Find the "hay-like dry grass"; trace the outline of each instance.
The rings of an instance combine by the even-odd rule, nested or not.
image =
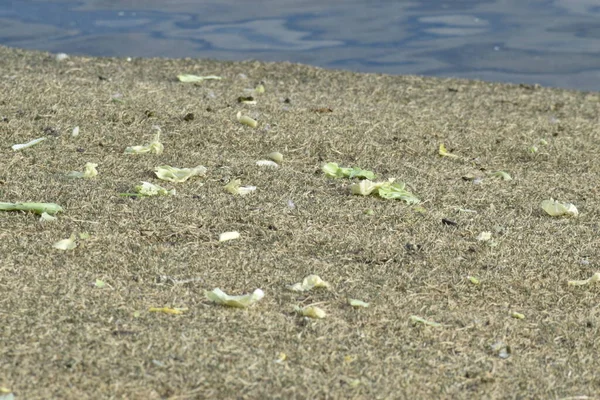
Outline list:
[[[0,212],[0,384],[21,399],[202,399],[206,398],[353,399],[513,398],[520,399],[594,398],[600,390],[599,286],[570,287],[567,280],[587,278],[599,269],[599,94],[536,87],[417,77],[397,77],[324,70],[295,64],[193,60],[70,58],[58,63],[52,55],[0,47],[0,201],[56,202],[66,209],[55,223],[41,223],[36,214]],[[381,180],[393,177],[404,182],[421,200],[426,212],[398,201],[350,195],[350,180],[326,178],[320,168],[326,161],[373,170]],[[208,303],[203,292],[217,287],[235,295],[263,288],[266,297],[250,309],[230,309]],[[177,184],[158,181],[151,171],[163,163],[179,167],[206,166],[208,177]],[[540,202],[551,197],[576,204],[580,218],[552,218],[541,211]],[[122,197],[142,180],[177,189],[176,196],[140,198]],[[150,142],[155,124],[162,128],[163,155],[124,155],[125,147]],[[332,287],[299,294],[285,289],[312,272],[324,278]],[[318,303],[328,314],[324,320],[306,320],[294,313],[294,306]],[[237,198],[222,189],[226,182],[235,178],[259,188],[255,193]],[[73,251],[60,252],[51,245],[74,232],[91,234]],[[82,168],[87,161],[99,164],[96,179],[74,180],[64,175]],[[175,78],[182,73],[223,76],[223,80],[184,85]],[[262,81],[267,91],[256,96],[257,106],[238,104],[237,98]],[[286,157],[278,169],[261,168],[254,164],[274,150]],[[149,307],[188,307],[183,315],[149,313]],[[239,123],[235,117],[238,110],[260,121],[256,130]],[[17,153],[11,145],[44,136],[50,139]],[[241,239],[219,244],[218,234],[236,229]],[[348,296],[370,302],[368,309],[352,309],[347,303]],[[441,327],[413,325],[411,315],[440,323]],[[440,142],[460,159],[441,158],[437,153]],[[499,341],[508,345],[508,359],[490,348]],[[501,169],[515,178],[507,182],[487,175]],[[492,243],[475,240],[482,231],[492,231]],[[93,286],[97,278],[107,283],[103,289]],[[80,126],[80,136],[70,137],[73,127]],[[478,276],[482,284],[474,285],[467,276]],[[510,317],[513,311],[526,315],[523,320]]]

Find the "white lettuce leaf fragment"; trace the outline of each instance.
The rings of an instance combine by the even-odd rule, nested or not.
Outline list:
[[[73,128],[71,135],[72,137],[76,137],[79,136],[80,130],[79,126],[75,126],[77,127]]]
[[[302,292],[311,290],[314,288],[329,288],[330,284],[324,281],[317,275],[312,274],[305,277],[302,282],[296,283],[288,287],[291,291]]]
[[[43,222],[53,222],[57,220],[58,218],[51,215],[44,211],[42,213],[40,217],[40,221]]]
[[[492,233],[488,231],[484,231],[479,234],[476,239],[479,241],[487,241],[491,239],[492,235]]]
[[[356,299],[348,299],[348,303],[353,307],[361,307],[365,308],[369,307],[369,303]]]
[[[164,145],[160,142],[160,138],[161,130],[159,126],[152,127],[157,130],[151,143],[144,145],[132,146],[125,148],[125,154],[140,154],[149,153],[158,154],[162,154],[164,150]]]
[[[201,82],[205,80],[221,80],[222,78],[223,77],[212,75],[205,76],[201,76],[190,74],[181,74],[177,76],[177,77],[179,81],[187,83],[197,83]]]
[[[567,216],[578,217],[578,210],[574,205],[570,203],[560,202],[551,198],[550,200],[545,200],[541,202],[541,206],[544,211],[548,214],[555,217],[560,216]]]
[[[47,139],[45,138],[47,137],[40,137],[42,138],[35,139],[27,143],[23,144],[16,144],[11,146],[11,147],[14,151],[18,151],[35,145]]]
[[[326,317],[326,312],[322,309],[316,306],[310,306],[302,307],[296,306],[294,310],[303,316],[314,319],[322,319]]]
[[[46,213],[52,215],[63,211],[63,208],[57,204],[53,203],[40,203],[36,202],[14,203],[0,202],[0,211],[26,211],[33,212],[37,214]]]
[[[240,233],[237,231],[231,231],[229,232],[225,232],[220,234],[219,237],[219,242],[223,242],[240,238]]]
[[[187,181],[190,177],[197,176],[206,176],[207,169],[203,166],[199,166],[192,168],[178,168],[167,165],[155,167],[155,173],[158,178],[162,180],[179,183]]]
[[[258,123],[257,121],[250,117],[245,115],[242,115],[241,111],[239,112],[238,112],[236,116],[238,121],[242,124],[255,128],[257,127]]]
[[[258,160],[257,162],[256,160],[256,165],[265,167],[269,167],[276,168],[280,166],[275,162],[271,160]]]
[[[74,233],[72,233],[70,237],[66,239],[64,239],[54,243],[52,246],[53,248],[66,251],[67,250],[71,250],[76,248],[77,247],[77,243],[75,241],[76,237]]]
[[[73,178],[83,178],[87,179],[92,178],[98,175],[96,168],[99,164],[87,162],[84,167],[84,172],[74,171],[71,172],[67,174],[68,177]]]
[[[250,193],[258,189],[254,186],[248,186],[242,187],[241,184],[241,180],[239,179],[234,179],[236,180],[231,180],[228,184],[224,186],[224,189],[230,193],[236,195],[234,194],[240,195],[242,196]]]
[[[145,196],[168,195],[175,195],[177,190],[173,189],[169,190],[158,185],[143,181],[140,183],[142,184],[135,187],[135,192],[140,195]]]
[[[236,296],[232,296],[228,295],[218,288],[213,289],[215,290],[209,291],[205,291],[206,297],[211,301],[223,305],[231,307],[240,308],[244,308],[248,307],[262,299],[264,297],[264,293],[261,289],[257,289],[251,294]]]
[[[568,281],[568,285],[571,286],[580,286],[590,284],[590,283],[594,283],[600,281],[600,272],[596,272],[589,278],[585,280],[574,280]]]

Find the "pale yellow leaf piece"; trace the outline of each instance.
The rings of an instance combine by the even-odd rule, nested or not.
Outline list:
[[[173,314],[177,315],[182,314],[189,309],[187,308],[178,308],[160,307],[161,308],[154,307],[150,307],[148,312],[157,312],[169,314]]]
[[[525,315],[521,313],[516,312],[512,312],[511,315],[512,318],[519,319],[525,319]]]
[[[253,128],[256,128],[258,124],[258,122],[250,117],[245,115],[242,115],[241,111],[237,113],[237,118],[239,122],[245,125],[249,126]]]
[[[425,325],[431,326],[434,327],[440,327],[443,325],[441,324],[436,322],[430,321],[418,316],[413,315],[409,317],[410,321],[414,323],[414,324],[421,323]]]
[[[586,285],[592,283],[594,283],[600,281],[600,272],[596,272],[589,278],[585,280],[574,280],[568,281],[568,285],[573,286],[579,286]]]
[[[204,76],[200,76],[189,74],[181,74],[177,76],[178,80],[185,83],[199,83],[204,81],[205,80],[221,80],[222,78],[223,77],[212,75]]]
[[[279,166],[277,163],[271,160],[258,160],[257,162],[256,160],[256,165],[260,166],[276,168]]]
[[[274,361],[277,363],[282,363],[287,360],[287,355],[285,353],[281,352],[278,355],[276,360]]]
[[[302,282],[296,283],[290,286],[289,285],[289,289],[293,291],[302,292],[311,290],[315,288],[329,288],[330,284],[324,281],[317,275],[313,275],[309,275],[304,278]]]
[[[140,154],[149,153],[158,154],[162,154],[164,150],[164,146],[160,141],[161,128],[157,126],[153,126],[157,131],[151,143],[146,145],[132,146],[125,148],[125,154]]]
[[[75,233],[72,233],[70,237],[66,239],[61,240],[57,242],[52,245],[53,248],[66,251],[67,250],[71,250],[76,248],[77,247],[77,243],[75,241],[76,237]]]
[[[272,152],[267,155],[268,158],[276,162],[276,163],[280,163],[283,161],[283,157],[282,153],[275,151],[276,152]]]
[[[316,319],[322,319],[326,317],[326,312],[322,309],[316,306],[310,306],[302,307],[296,306],[295,309],[300,315],[311,318]]]
[[[459,156],[452,154],[449,152],[447,150],[444,144],[442,143],[440,143],[439,148],[439,155],[443,157],[454,158],[459,158]]]
[[[545,200],[541,202],[541,206],[544,211],[548,214],[552,216],[567,216],[578,217],[578,210],[574,205],[570,203],[560,202],[551,198],[550,200]]]
[[[361,195],[366,196],[371,194],[374,190],[378,189],[379,185],[378,184],[367,179],[363,179],[365,180],[362,180],[358,183],[351,185],[351,190],[353,194]]]
[[[227,191],[232,194],[245,195],[250,193],[256,190],[256,186],[249,186],[241,187],[241,181],[238,179],[234,179],[236,180],[232,180],[223,188]]]
[[[467,276],[467,280],[468,278],[470,282],[475,285],[480,285],[480,281],[477,277],[473,276]]]
[[[98,170],[97,172],[96,168],[99,164],[87,162],[84,167],[84,172],[74,171],[71,172],[67,174],[68,177],[73,178],[83,178],[87,179],[92,178],[98,175]]]
[[[95,283],[94,285],[98,288],[104,288],[106,284],[105,282],[99,279],[96,279]]]
[[[354,299],[348,299],[349,304],[353,307],[361,307],[365,308],[369,307],[369,303],[360,300]]]
[[[252,305],[260,300],[264,297],[264,293],[261,289],[257,289],[251,294],[236,296],[232,296],[228,295],[222,291],[218,288],[216,288],[212,291],[205,291],[205,295],[209,300],[222,305],[239,308],[245,308]]]
[[[484,231],[479,234],[476,239],[479,241],[488,241],[491,239],[492,235],[492,233],[488,231]]]
[[[498,177],[502,179],[503,180],[508,181],[512,180],[512,179],[511,175],[506,172],[502,171],[496,171],[491,174],[491,176]]]
[[[141,195],[145,196],[168,195],[175,195],[177,190],[173,189],[169,190],[158,185],[143,181],[140,183],[142,184],[135,187],[135,192]]]
[[[220,234],[219,237],[219,242],[223,242],[240,238],[240,233],[236,231],[231,231],[229,232],[225,232]]]
[[[254,89],[256,93],[261,94],[265,92],[265,88],[264,85],[260,84],[258,85],[257,85],[255,89]]]
[[[11,146],[11,147],[14,151],[18,151],[35,145],[47,139],[45,138],[47,137],[40,137],[42,138],[35,139],[27,143],[23,144],[16,144]]]
[[[49,214],[46,212],[42,212],[42,213],[40,217],[40,221],[45,222],[53,222],[57,220],[58,218]]]
[[[203,166],[197,166],[193,168],[178,168],[167,165],[163,165],[161,166],[155,167],[155,173],[158,178],[162,180],[179,183],[187,181],[190,178],[194,176],[206,176],[207,169]]]

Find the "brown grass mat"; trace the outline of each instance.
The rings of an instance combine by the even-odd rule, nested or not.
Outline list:
[[[600,391],[599,285],[569,286],[568,280],[589,278],[598,269],[599,95],[537,87],[403,76],[399,77],[332,71],[294,64],[250,62],[235,63],[195,60],[71,58],[58,62],[53,55],[0,47],[0,202],[54,202],[65,208],[55,222],[40,222],[38,214],[0,211],[0,388],[20,399],[70,398],[186,399],[219,398],[341,399],[444,398],[594,398]],[[422,201],[418,206],[372,196],[351,195],[350,187],[357,179],[327,178],[320,168],[327,162],[374,171],[379,182],[395,177]],[[230,294],[243,294],[261,288],[265,298],[247,309],[226,308],[207,301],[205,291],[218,287]],[[166,164],[178,167],[206,166],[207,176],[177,183],[158,181],[152,169]],[[553,218],[542,211],[540,201],[551,198],[574,203],[580,212],[577,218]],[[162,129],[163,154],[124,155],[125,147],[150,143],[156,125]],[[143,180],[176,190],[175,196],[129,197],[119,194],[131,192]],[[331,286],[298,294],[287,287],[315,273]],[[237,197],[222,189],[232,178],[258,188],[254,193]],[[328,315],[323,319],[306,319],[293,308],[317,303]],[[98,177],[71,180],[66,173],[82,170],[86,162],[98,163]],[[194,84],[178,82],[177,74],[220,75],[223,79]],[[74,234],[87,233],[74,250],[60,251],[51,245]],[[279,168],[258,167],[255,163],[274,150],[285,155]],[[149,307],[188,308],[180,315],[149,312]],[[10,146],[46,136],[46,141],[17,152]],[[237,122],[238,110],[258,121],[256,129]],[[240,239],[219,243],[220,232],[240,231]],[[356,309],[347,304],[348,297],[369,302],[370,307]],[[238,96],[255,96],[256,105],[237,103]],[[458,158],[442,157],[437,152],[441,143]],[[491,173],[507,171],[514,178],[506,182]],[[410,320],[413,315],[442,325],[432,326]],[[262,94],[249,91],[261,82],[266,90]],[[481,232],[491,232],[491,240],[477,240]]]

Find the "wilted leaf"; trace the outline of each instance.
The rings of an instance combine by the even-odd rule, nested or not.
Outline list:
[[[177,190],[173,189],[169,190],[158,185],[143,181],[142,180],[142,184],[135,187],[135,192],[140,195],[145,196],[168,195],[175,195]]]
[[[326,312],[322,309],[318,307],[314,306],[299,307],[297,306],[296,305],[295,309],[297,312],[303,316],[315,319],[322,319],[326,317]]]
[[[440,143],[439,148],[439,155],[443,157],[454,158],[459,158],[459,156],[452,154],[449,152],[447,150],[444,144],[442,143]]]
[[[278,167],[278,164],[275,162],[271,160],[260,160],[256,162],[256,165],[261,166],[271,167],[276,168]]]
[[[222,78],[223,77],[213,75],[205,76],[200,76],[189,74],[181,74],[176,77],[182,82],[189,83],[197,83],[201,82],[205,80],[221,80]]]
[[[219,237],[219,242],[222,242],[237,239],[240,237],[240,233],[236,231],[233,231],[229,232],[225,232],[220,234]]]
[[[159,308],[155,307],[150,307],[148,311],[151,312],[157,312],[169,314],[173,314],[177,315],[182,314],[189,309],[187,308],[175,308],[163,307]]]
[[[348,299],[349,304],[353,307],[361,307],[365,308],[369,307],[369,303],[360,300],[354,299]]]
[[[550,200],[545,200],[541,202],[541,206],[543,210],[547,213],[552,216],[569,216],[578,217],[578,210],[573,204],[569,203],[560,202],[551,198]]]
[[[225,190],[232,194],[245,195],[252,192],[256,190],[256,186],[249,186],[241,187],[241,181],[238,179],[234,179],[236,180],[232,180],[226,185],[224,186]]]
[[[267,155],[267,157],[270,159],[276,162],[277,163],[281,163],[283,160],[283,155],[279,152],[272,152]]]
[[[14,203],[0,202],[0,211],[28,211],[36,213],[41,214],[45,212],[51,215],[58,213],[63,211],[62,207],[54,203],[38,203],[34,202],[28,203]]]
[[[125,154],[140,154],[147,153],[162,154],[164,147],[160,140],[161,129],[157,126],[153,126],[157,131],[151,143],[146,145],[132,146],[125,148]]]
[[[597,282],[600,281],[600,272],[596,272],[589,278],[585,280],[574,280],[568,281],[568,285],[573,286],[579,286]]]
[[[473,276],[467,276],[467,280],[468,278],[470,282],[475,285],[480,285],[480,281],[477,277]]]
[[[167,165],[160,166],[155,167],[155,173],[158,178],[162,180],[179,183],[187,181],[190,177],[197,176],[206,176],[207,169],[203,166],[199,166],[192,168],[178,168]]]
[[[289,289],[293,291],[302,292],[311,290],[314,288],[328,288],[331,286],[327,282],[323,281],[318,275],[309,275],[304,278],[302,282],[291,285]]]
[[[16,144],[11,146],[11,148],[15,151],[21,150],[32,146],[46,140],[46,137],[42,137],[42,138],[35,139],[27,143],[23,144]]]
[[[252,305],[260,300],[264,297],[264,293],[261,289],[257,289],[251,294],[236,296],[231,296],[226,294],[218,288],[216,288],[212,291],[205,291],[206,296],[209,300],[222,305],[239,308],[245,308]]]
[[[434,327],[440,327],[443,325],[437,322],[429,321],[421,317],[413,315],[409,317],[410,321],[414,323],[414,324],[421,323],[425,325],[431,326]]]
[[[373,180],[376,176],[372,171],[364,170],[360,168],[356,167],[349,167],[345,168],[341,167],[336,163],[331,162],[326,164],[322,168],[323,172],[328,176],[338,178],[346,177],[344,178],[350,178],[350,179],[355,177],[361,179],[368,179]]]
[[[245,125],[249,126],[253,128],[256,128],[258,123],[257,121],[250,117],[242,114],[243,113],[239,112],[237,114],[237,118],[239,122]]]
[[[70,237],[66,239],[64,239],[54,243],[52,246],[53,248],[61,250],[71,250],[76,248],[77,247],[77,243],[75,241],[76,237],[74,233],[72,233]]]
[[[512,318],[519,319],[525,319],[525,315],[517,312],[512,312],[511,315]]]
[[[86,163],[84,168],[84,172],[73,171],[67,174],[68,177],[73,178],[85,178],[87,179],[92,178],[98,175],[96,168],[99,164],[87,162],[89,163]]]

